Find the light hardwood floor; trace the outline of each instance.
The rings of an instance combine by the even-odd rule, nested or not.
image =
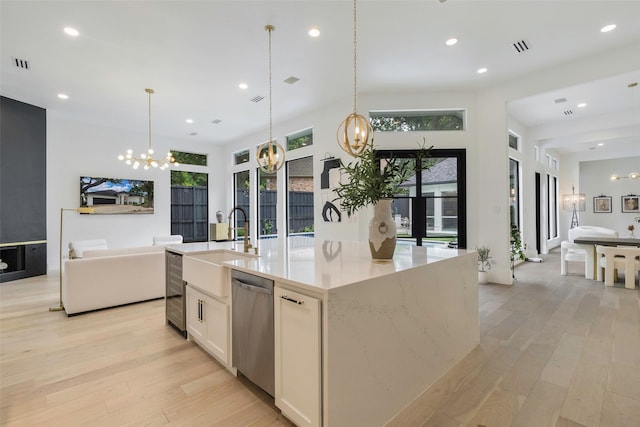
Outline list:
[[[267,395],[245,380],[235,378],[201,350],[164,324],[164,301],[160,300],[68,317],[62,312],[49,312],[47,307],[56,305],[58,294],[57,275],[0,284],[0,424],[10,426],[145,426],[165,425],[202,426],[290,426]],[[550,254],[542,264],[526,263],[517,267],[515,286],[486,285],[480,287],[480,345],[393,421],[392,426],[490,427],[511,426],[573,427],[586,426],[640,426],[640,301],[638,291],[607,287],[579,276],[580,265],[571,265],[571,276],[560,276],[558,254]]]

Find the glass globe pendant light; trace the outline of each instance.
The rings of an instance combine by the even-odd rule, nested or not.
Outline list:
[[[269,140],[265,143],[259,146],[256,152],[256,159],[260,169],[263,173],[273,174],[283,167],[285,156],[283,147],[273,139],[272,134],[272,64],[271,41],[272,32],[276,29],[273,25],[266,25],[264,29],[268,32],[269,60]]]

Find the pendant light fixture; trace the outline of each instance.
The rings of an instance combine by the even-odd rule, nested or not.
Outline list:
[[[118,155],[119,160],[124,161],[127,165],[131,165],[134,169],[138,169],[141,164],[145,170],[149,169],[150,167],[159,168],[163,170],[170,166],[170,165],[179,166],[179,162],[176,162],[171,152],[167,153],[166,157],[159,159],[154,159],[151,138],[151,95],[155,91],[147,87],[144,91],[148,93],[148,123],[149,141],[147,153],[142,153],[139,157],[135,157],[132,150],[128,148],[126,155]]]
[[[337,132],[337,137],[338,143],[343,150],[355,157],[359,156],[364,150],[373,134],[373,130],[367,118],[357,113],[357,15],[356,0],[353,0],[353,75],[354,87],[353,100],[354,106],[353,111],[339,126]]]
[[[270,174],[277,172],[284,165],[284,150],[282,146],[273,139],[272,134],[272,66],[271,39],[272,33],[276,28],[272,25],[266,25],[265,29],[268,33],[269,59],[269,140],[265,143],[259,146],[256,152],[256,159],[260,169],[262,172]]]

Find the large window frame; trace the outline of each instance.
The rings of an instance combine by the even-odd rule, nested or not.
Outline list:
[[[558,177],[547,172],[547,239],[550,240],[557,238],[559,234],[559,222],[558,187]]]
[[[315,230],[314,221],[314,191],[313,156],[307,156],[286,161],[285,167],[286,175],[286,195],[287,201],[286,205],[287,209],[286,215],[287,231],[287,236],[302,235],[313,235]],[[304,171],[293,177],[291,173],[294,165],[297,161],[299,165],[305,166],[307,162],[311,169],[310,171]],[[297,179],[295,187],[291,184],[293,179]],[[310,189],[310,191],[300,191],[303,189]]]

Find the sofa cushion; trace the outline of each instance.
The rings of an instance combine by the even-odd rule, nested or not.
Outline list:
[[[107,244],[106,240],[102,239],[96,239],[92,240],[83,240],[71,241],[69,244],[69,254],[70,258],[84,258],[84,252],[88,250],[107,249]]]

